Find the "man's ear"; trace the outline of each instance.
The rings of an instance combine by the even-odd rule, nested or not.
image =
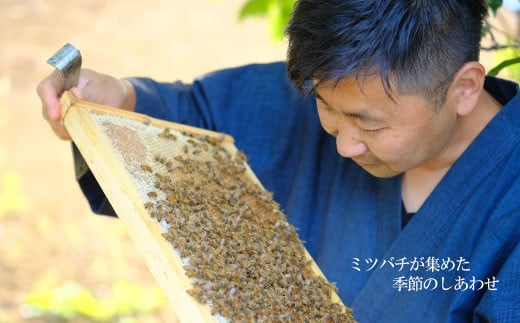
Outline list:
[[[459,69],[455,76],[448,92],[448,96],[451,96],[450,100],[456,104],[456,108],[457,114],[464,116],[470,113],[476,106],[482,92],[486,74],[485,69],[479,62],[467,62]]]

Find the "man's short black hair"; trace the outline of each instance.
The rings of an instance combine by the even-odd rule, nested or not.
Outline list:
[[[287,65],[289,77],[300,90],[312,91],[315,85],[308,88],[309,80],[320,82],[335,80],[353,76],[359,80],[372,75],[381,77],[387,93],[410,94],[420,94],[436,106],[444,102],[446,93],[454,75],[465,62],[478,61],[479,57],[482,26],[488,12],[486,0],[298,0],[286,31],[289,39]]]

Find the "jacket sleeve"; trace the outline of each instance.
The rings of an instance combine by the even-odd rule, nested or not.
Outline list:
[[[97,214],[116,216],[116,214],[114,210],[98,183],[83,157],[74,143],[72,145],[73,159],[75,167],[75,175],[79,185],[89,204],[92,211]]]

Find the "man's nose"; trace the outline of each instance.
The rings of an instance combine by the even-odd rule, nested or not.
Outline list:
[[[367,151],[367,147],[362,141],[358,139],[359,137],[357,133],[353,127],[343,127],[337,132],[336,139],[336,144],[338,153],[343,157],[350,158],[358,156],[363,154]]]

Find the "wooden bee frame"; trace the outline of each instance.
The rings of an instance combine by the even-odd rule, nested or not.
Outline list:
[[[152,199],[157,198],[157,193],[150,190],[151,181],[146,174],[151,173],[154,167],[149,166],[151,158],[159,159],[163,158],[153,154],[151,150],[163,151],[157,138],[176,137],[163,129],[167,129],[217,142],[227,150],[236,153],[233,138],[224,134],[157,119],[141,114],[120,110],[76,99],[70,92],[65,92],[61,99],[62,121],[119,217],[127,228],[131,237],[139,249],[147,265],[158,283],[162,288],[179,320],[183,322],[218,322],[217,318],[212,313],[210,306],[200,303],[187,293],[193,286],[190,273],[186,271],[185,262],[164,236],[164,229],[158,221],[151,217],[147,207]],[[305,255],[313,272],[320,277],[324,277],[321,271],[305,249]],[[245,161],[245,174],[254,182],[261,185]],[[177,159],[182,160],[179,156],[186,152],[186,145],[178,142],[176,146]],[[351,311],[344,307],[336,293],[332,292],[331,302],[338,304],[346,311]],[[198,149],[191,152],[198,155],[202,150]],[[118,124],[123,120],[124,125]]]

